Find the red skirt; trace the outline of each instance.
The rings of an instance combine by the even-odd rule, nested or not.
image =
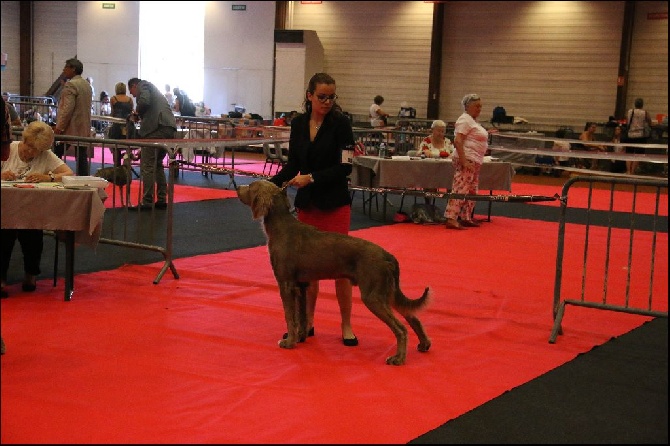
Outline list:
[[[329,210],[323,210],[313,207],[306,209],[298,209],[298,220],[324,231],[348,234],[350,226],[350,219],[351,209],[349,205],[345,205],[335,209]]]

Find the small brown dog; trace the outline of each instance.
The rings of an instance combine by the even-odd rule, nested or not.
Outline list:
[[[267,238],[271,264],[278,284],[287,323],[287,338],[279,341],[280,348],[294,348],[297,341],[306,339],[306,301],[305,288],[308,282],[317,280],[347,278],[360,289],[362,300],[367,307],[393,331],[397,341],[397,352],[385,360],[388,365],[401,365],[405,363],[408,337],[408,330],[393,314],[392,308],[402,315],[419,338],[418,350],[423,353],[429,350],[431,342],[415,313],[424,308],[429,299],[430,289],[426,287],[422,296],[415,300],[408,299],[399,288],[399,264],[394,256],[372,242],[339,233],[324,232],[297,220],[290,212],[289,201],[285,191],[268,181],[261,180],[236,188],[239,199],[251,208],[254,219],[263,218],[263,227]]]

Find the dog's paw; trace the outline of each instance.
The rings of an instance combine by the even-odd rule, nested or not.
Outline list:
[[[430,339],[427,339],[422,341],[418,344],[417,349],[420,352],[426,352],[430,349],[431,345],[431,343]]]
[[[398,355],[391,356],[386,359],[386,364],[389,365],[393,365],[397,366],[404,365],[405,363],[405,357],[397,354]]]
[[[295,348],[296,344],[294,341],[291,342],[290,343],[288,339],[281,339],[278,343],[278,344],[280,348],[291,349]]]

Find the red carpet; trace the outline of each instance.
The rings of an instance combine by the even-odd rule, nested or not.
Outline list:
[[[163,263],[76,276],[74,300],[63,303],[62,280],[54,290],[47,279],[39,281],[37,293],[27,295],[10,286],[10,298],[1,300],[2,334],[9,350],[2,358],[1,443],[404,443],[506,392],[645,322],[648,317],[569,307],[563,322],[564,333],[554,345],[548,343],[551,327],[557,224],[498,217],[474,231],[445,231],[441,226],[395,225],[357,231],[355,235],[377,242],[400,258],[402,288],[407,295],[416,299],[427,284],[433,287],[433,303],[421,316],[433,344],[429,353],[416,352],[416,336],[410,332],[407,365],[400,367],[385,366],[384,359],[395,350],[392,333],[363,306],[355,290],[353,323],[361,345],[350,349],[341,345],[337,305],[331,280],[323,283],[315,320],[316,335],[293,350],[278,349],[277,342],[286,327],[266,247],[175,260],[179,281],[168,272],[158,285],[151,284]],[[667,234],[659,234],[654,295],[660,297],[667,312]],[[564,293],[569,296],[579,291],[582,254],[577,242],[571,242],[572,255],[566,256]],[[621,291],[620,267],[612,264],[609,287],[614,296]],[[625,257],[627,246],[612,247],[611,258]],[[643,252],[647,237],[641,233],[635,244]],[[569,224],[567,235],[579,238],[577,228]],[[615,231],[616,239],[625,239],[627,233]],[[595,238],[589,248],[603,248]],[[473,250],[475,246],[496,248]]]
[[[174,202],[178,203],[205,200],[220,199],[238,197],[234,190],[208,188],[175,184],[174,189]],[[119,188],[110,184],[106,189],[109,198],[105,202],[106,208],[121,207],[121,194],[125,193],[125,187],[121,193]],[[141,186],[140,180],[134,180],[131,185],[131,204],[136,206],[138,199],[137,195]],[[125,195],[122,197],[125,201]],[[116,189],[113,192],[112,188]]]
[[[237,196],[234,190],[217,189],[175,184],[175,203],[214,199],[233,198]],[[557,186],[520,183],[514,183],[511,193],[517,195],[531,195],[552,196],[556,194],[561,194],[562,188]],[[588,189],[580,187],[570,188],[568,203],[571,208],[587,208],[588,202]],[[652,193],[639,193],[635,204],[637,213],[653,214],[656,204],[656,196]],[[631,212],[633,193],[624,191],[615,191],[614,210],[622,212]],[[610,190],[594,189],[591,199],[591,209],[607,210],[610,197]],[[120,207],[119,187],[113,193],[111,184],[106,190],[109,197],[105,204],[107,208]],[[668,202],[667,195],[660,195],[659,204],[659,215],[668,215]],[[262,164],[256,163],[247,165],[241,165],[240,170],[261,174]],[[138,180],[134,180],[131,187],[131,203],[136,204],[139,184]],[[536,204],[554,206],[560,206],[559,200],[546,202],[534,202],[528,204]]]
[[[593,188],[590,207],[588,189],[583,183],[572,185],[568,192],[568,204],[570,208],[590,208],[596,210],[609,210],[611,190]],[[558,186],[513,182],[512,193],[518,195],[537,195],[548,196],[561,195],[563,185]],[[613,210],[619,212],[631,212],[633,208],[633,192],[616,189],[614,193]],[[635,207],[636,213],[653,214],[656,207],[656,193],[638,192]],[[659,198],[659,214],[668,216],[668,202],[667,189],[663,190]],[[560,206],[560,200],[543,202],[533,202],[533,204],[552,206]]]

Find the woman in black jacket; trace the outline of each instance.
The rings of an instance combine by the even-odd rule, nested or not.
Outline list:
[[[351,172],[351,164],[342,163],[342,148],[353,146],[354,142],[351,124],[336,102],[337,97],[335,80],[327,73],[317,73],[310,79],[304,102],[305,113],[294,118],[291,125],[288,162],[284,168],[269,180],[281,187],[285,183],[297,188],[294,204],[298,213],[298,219],[321,230],[347,234],[350,226],[351,199],[348,188],[348,177]],[[345,346],[355,346],[359,344],[351,326],[352,284],[348,279],[338,279],[334,282],[342,319],[342,338]],[[319,284],[316,280],[310,284],[307,290],[307,329],[310,336],[314,335],[313,320]]]

